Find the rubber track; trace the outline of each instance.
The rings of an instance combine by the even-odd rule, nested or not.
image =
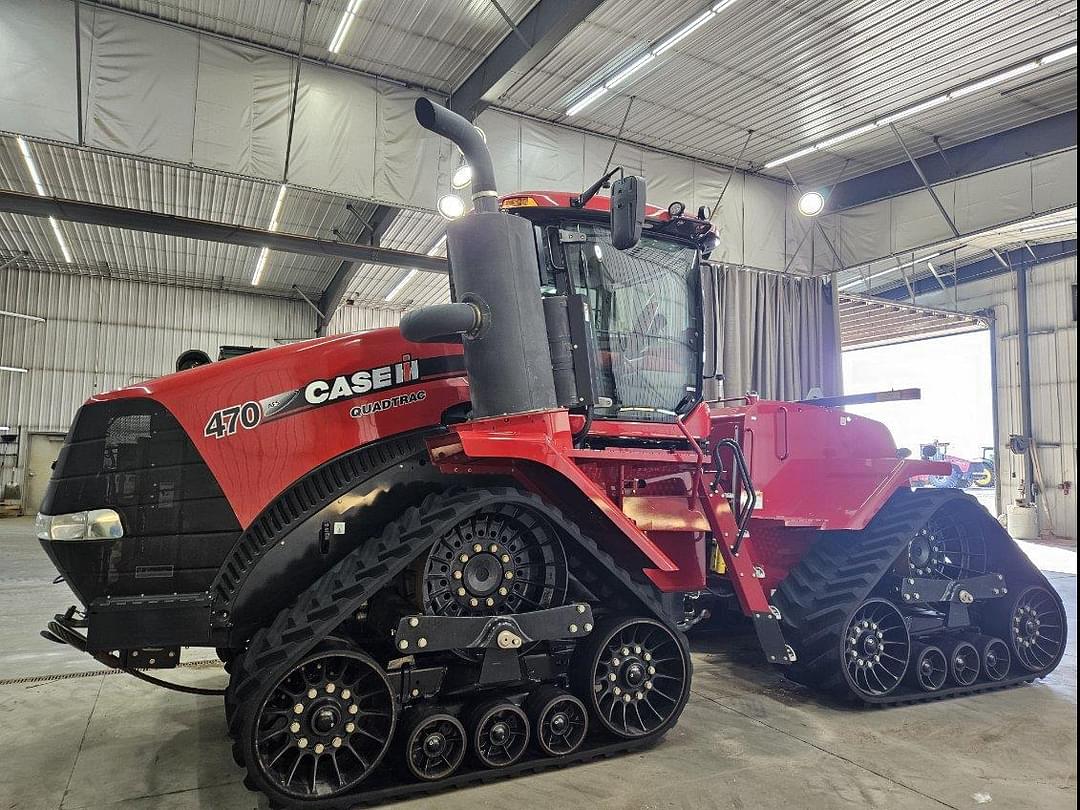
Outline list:
[[[557,508],[530,493],[508,487],[433,493],[386,527],[382,535],[350,553],[300,595],[292,605],[281,611],[270,625],[256,632],[244,654],[236,658],[227,700],[230,705],[230,733],[236,739],[242,732],[245,720],[271,684],[280,679],[309,652],[438,539],[465,518],[490,504],[517,503],[532,509],[553,523],[565,541],[571,541],[626,594],[632,596],[642,609],[667,626],[684,647],[685,639],[665,612],[651,585],[622,568]],[[576,756],[538,765],[535,760],[503,769],[479,772],[419,786],[430,793],[467,777],[473,781],[526,771],[531,767],[548,767],[595,756],[603,756],[656,741],[652,736],[580,752]],[[417,786],[409,783],[397,788],[377,790],[383,802],[393,795],[413,793]],[[367,801],[362,792],[342,797],[339,804],[344,807]],[[587,573],[591,565],[578,569]]]
[[[799,658],[789,671],[790,677],[811,688],[854,697],[869,705],[897,705],[926,702],[956,696],[1004,688],[1033,680],[1038,674],[1028,673],[996,682],[984,682],[927,692],[901,684],[895,694],[879,697],[856,694],[847,686],[838,654],[839,644],[848,618],[892,567],[918,529],[925,525],[934,513],[951,501],[974,501],[969,496],[954,490],[908,492],[898,491],[862,532],[832,532],[824,534],[781,583],[773,594],[772,602],[781,612],[783,633]]]

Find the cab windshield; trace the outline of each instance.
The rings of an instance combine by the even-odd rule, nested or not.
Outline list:
[[[557,239],[549,239],[545,275],[542,281],[545,294],[576,292],[588,300],[596,344],[595,363],[598,373],[596,417],[638,421],[672,421],[697,401],[700,388],[700,316],[697,249],[687,243],[654,237],[645,233],[637,246],[621,252],[612,246],[608,227],[586,222],[564,222],[556,229]]]

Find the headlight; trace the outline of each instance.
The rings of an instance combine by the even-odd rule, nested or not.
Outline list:
[[[39,513],[36,519],[36,529],[38,538],[59,541],[109,539],[123,538],[123,529],[119,514],[111,509],[98,509],[52,516]]]

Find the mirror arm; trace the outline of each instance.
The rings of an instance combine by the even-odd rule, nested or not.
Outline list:
[[[623,171],[622,166],[613,169],[598,180],[592,185],[578,196],[571,198],[570,203],[571,207],[576,208],[582,208],[597,194],[600,189],[609,185],[610,181],[617,173],[621,175]]]

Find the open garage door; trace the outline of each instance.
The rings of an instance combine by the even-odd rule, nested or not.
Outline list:
[[[912,305],[868,297],[839,294],[839,315],[842,350],[879,346],[982,330],[988,327],[988,320],[978,316]]]

